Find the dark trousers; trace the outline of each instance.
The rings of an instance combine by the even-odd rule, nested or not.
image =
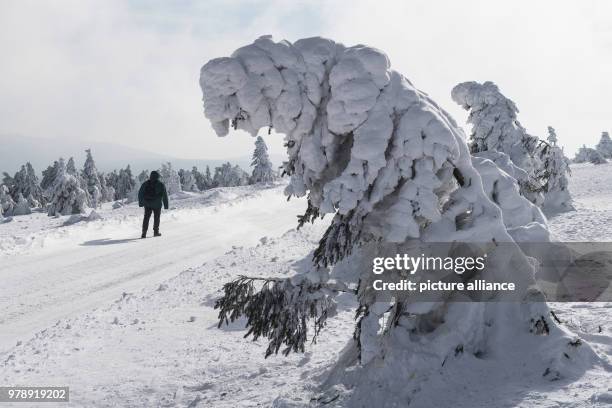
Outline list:
[[[142,230],[143,234],[147,232],[151,215],[153,212],[154,218],[154,223],[153,228],[154,232],[159,232],[160,218],[161,212],[161,208],[153,208],[145,207],[144,217],[143,221]]]

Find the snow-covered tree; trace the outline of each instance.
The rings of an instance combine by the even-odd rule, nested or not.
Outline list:
[[[10,193],[14,201],[18,202],[20,194],[28,200],[30,207],[37,207],[44,204],[45,200],[42,189],[35,171],[30,162],[27,162],[26,165],[22,165],[19,171],[15,173],[15,177],[11,177],[6,173],[3,181],[9,188]]]
[[[196,185],[199,191],[204,191],[208,189],[212,188],[212,179],[210,175],[210,170],[207,165],[205,173],[200,172],[196,166],[193,166],[191,172],[196,181]]]
[[[299,268],[290,279],[282,276],[267,279],[243,277],[224,285],[224,295],[215,306],[220,309],[220,324],[246,316],[249,336],[269,338],[267,353],[303,351],[308,337],[308,320],[314,321],[313,341],[334,309],[334,296],[340,291],[356,292],[358,303],[356,332],[337,367],[334,382],[350,383],[351,393],[336,401],[343,406],[356,406],[365,401],[385,401],[387,406],[405,406],[422,383],[443,370],[449,356],[501,353],[523,342],[540,350],[539,358],[545,377],[556,378],[578,359],[564,357],[570,337],[551,320],[544,298],[533,286],[518,302],[499,302],[505,295],[493,295],[490,302],[460,303],[461,293],[441,294],[422,303],[414,293],[389,297],[373,290],[372,260],[377,257],[429,253],[434,242],[447,242],[450,256],[451,243],[464,242],[488,254],[486,268],[470,277],[492,281],[507,281],[509,277],[520,286],[534,283],[534,266],[516,247],[512,235],[527,239],[534,230],[547,231],[531,204],[517,194],[511,198],[524,208],[525,220],[513,219],[511,205],[500,207],[509,190],[518,188],[508,176],[504,189],[495,191],[499,183],[492,182],[485,192],[484,179],[474,166],[462,132],[450,116],[400,74],[390,69],[388,57],[380,51],[366,46],[349,47],[321,38],[276,43],[267,35],[234,52],[231,57],[211,60],[201,70],[200,84],[203,92],[205,113],[219,137],[228,134],[230,126],[256,135],[260,128],[272,128],[285,135],[288,157],[283,169],[292,177],[285,194],[309,198],[300,226],[328,213],[334,218],[314,252],[311,268]],[[483,159],[496,179],[504,175],[492,161]],[[414,279],[428,279],[427,273]]]
[[[594,164],[602,164],[607,163],[607,161],[600,152],[595,149],[587,147],[584,144],[578,151],[575,156],[574,161],[576,163],[583,163],[588,162]]]
[[[25,198],[21,192],[20,192],[17,199],[16,204],[13,210],[13,214],[14,216],[31,214],[30,204],[26,198]]]
[[[115,182],[116,183],[115,190],[115,199],[118,200],[124,199],[129,197],[130,193],[136,188],[136,182],[133,176],[130,165],[126,165],[128,166],[124,169],[120,169]]]
[[[205,170],[204,177],[204,182],[208,189],[212,188],[214,183],[210,168],[210,167],[211,166],[207,165]]]
[[[1,184],[8,188],[10,191],[11,186],[14,184],[14,180],[12,176],[6,172],[3,172],[3,176]]]
[[[98,179],[100,183],[101,195],[103,203],[104,202],[109,202],[114,200],[115,192],[114,188],[110,186],[107,185],[106,176],[103,172],[98,172]]]
[[[213,185],[216,187],[233,187],[238,186],[247,185],[249,180],[249,175],[237,165],[233,166],[228,161],[220,166],[215,168],[215,172],[213,178]]]
[[[0,184],[0,216],[6,216],[4,217],[12,216],[16,204],[9,192],[9,188],[4,184]]]
[[[48,166],[47,169],[42,172],[43,177],[40,184],[44,192],[53,185],[53,181],[56,179],[59,167],[59,162],[55,160],[53,166]]]
[[[611,159],[612,157],[612,140],[610,137],[608,132],[604,131],[601,136],[600,140],[596,146],[596,150],[605,158],[607,159]]]
[[[569,160],[565,155],[562,148],[557,145],[558,140],[555,129],[549,126],[548,129],[548,144],[543,146],[539,152],[541,161],[543,165],[538,175],[540,179],[545,180],[544,189],[545,200],[542,207],[548,212],[552,212],[569,211],[574,209],[570,193],[568,187],[569,183],[568,176],[570,173]]]
[[[161,181],[165,184],[166,188],[168,194],[174,194],[182,191],[181,181],[177,171],[173,168],[171,162],[162,163],[162,167],[160,171]]]
[[[66,172],[70,175],[74,176],[78,182],[79,186],[85,193],[86,202],[85,203],[86,206],[93,206],[92,202],[93,200],[91,196],[88,191],[87,181],[82,177],[81,173],[77,169],[74,158],[70,157],[66,165]]]
[[[95,208],[99,207],[104,200],[105,202],[104,192],[92,154],[90,149],[86,149],[86,158],[81,176],[84,181],[89,195],[91,199],[91,206]]]
[[[77,214],[82,213],[85,209],[87,205],[87,193],[81,187],[79,181],[75,175],[68,172],[68,168],[62,158],[58,162],[57,175],[50,190],[51,194],[50,203],[48,209],[48,216]],[[76,168],[73,172],[76,173]]]
[[[255,149],[253,153],[251,165],[253,168],[251,179],[252,183],[260,183],[258,182],[268,183],[273,181],[275,176],[272,164],[269,158],[267,146],[264,140],[261,136],[258,136],[255,142]]]
[[[67,173],[76,177],[78,174],[75,163],[73,156],[72,158],[71,156],[66,164],[66,171]]]
[[[41,187],[39,179],[31,163],[27,162],[25,167],[26,169],[26,182],[25,187],[23,191],[23,195],[27,198],[29,203],[31,207],[35,208],[41,206],[45,204],[45,199],[42,187]]]
[[[548,133],[548,138],[547,136],[548,143],[552,146],[557,146],[558,140],[558,138],[556,134],[556,130],[553,127],[549,126],[547,127]]]
[[[147,170],[142,170],[137,177],[137,184],[139,188],[140,186],[140,185],[149,179],[150,172]]]
[[[178,173],[181,185],[182,191],[196,192],[200,191],[197,185],[196,179],[192,171],[188,170],[180,169]]]
[[[21,195],[26,185],[27,173],[25,166],[22,165],[19,171],[15,173],[14,177],[10,181],[9,190],[11,195],[15,201],[17,201],[20,193]],[[7,184],[9,181],[7,179]]]
[[[518,179],[522,194],[537,205],[541,205],[544,201],[542,180],[538,180],[537,175],[542,165],[538,158],[537,152],[540,143],[537,137],[529,135],[517,119],[518,110],[514,102],[503,95],[494,83],[487,81],[482,84],[475,82],[467,82],[461,83],[454,87],[451,94],[454,101],[469,111],[468,123],[472,124],[472,132],[470,136],[469,147],[472,154],[495,161],[500,157],[496,153],[506,154],[514,164],[525,171],[527,178]]]

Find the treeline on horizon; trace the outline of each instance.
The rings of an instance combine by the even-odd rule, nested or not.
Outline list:
[[[129,164],[124,168],[106,173],[97,170],[92,151],[87,149],[86,158],[82,169],[77,169],[73,156],[67,162],[61,157],[43,171],[40,179],[29,161],[12,176],[4,171],[0,186],[0,218],[29,214],[34,210],[45,211],[51,216],[78,214],[83,213],[86,208],[98,208],[104,202],[118,202],[117,207],[122,203],[136,201],[138,190],[143,182],[149,178],[150,170],[142,170],[138,175],[134,174]],[[191,192],[199,192],[218,187],[232,187],[260,183],[269,183],[278,177],[278,171],[273,168],[264,139],[257,137],[251,163],[252,171],[248,173],[238,165],[227,162],[211,170],[210,165],[201,170],[194,166],[190,169],[175,169],[170,162],[162,163],[160,168],[156,169],[160,174],[169,194],[174,194],[182,191]]]

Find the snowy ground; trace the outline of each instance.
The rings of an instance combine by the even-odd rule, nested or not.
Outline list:
[[[341,297],[338,317],[333,318],[317,344],[309,346],[306,354],[263,358],[266,342],[244,339],[243,322],[218,330],[213,306],[223,283],[238,275],[284,276],[299,268],[325,228],[325,222],[295,232],[295,215],[303,211],[304,201],[285,202],[280,187],[259,191],[251,188],[225,189],[173,202],[177,208],[162,216],[162,238],[137,240],[140,210],[133,205],[119,210],[103,209],[104,220],[61,227],[62,219],[50,219],[41,214],[15,218],[12,222],[0,225],[0,311],[0,385],[70,385],[72,406],[145,407],[168,406],[214,407],[270,406],[276,400],[278,406],[308,404],[321,379],[353,332],[353,298]],[[497,363],[472,361],[465,358],[448,367],[446,375],[426,385],[410,407],[612,407],[612,372],[598,366],[588,371],[576,382],[549,382],[526,366],[516,366],[510,357],[501,371]],[[571,187],[578,211],[554,217],[549,224],[559,240],[612,240],[612,165],[574,167]],[[559,317],[610,363],[612,359],[612,303],[576,304],[552,304]]]

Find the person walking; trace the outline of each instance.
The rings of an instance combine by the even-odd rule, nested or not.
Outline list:
[[[142,229],[142,233],[141,238],[146,238],[151,214],[154,216],[154,221],[153,228],[155,237],[162,236],[159,231],[161,210],[162,206],[167,210],[169,205],[167,191],[165,186],[160,180],[160,174],[156,171],[152,171],[148,180],[143,183],[138,192],[139,206],[145,208]]]

